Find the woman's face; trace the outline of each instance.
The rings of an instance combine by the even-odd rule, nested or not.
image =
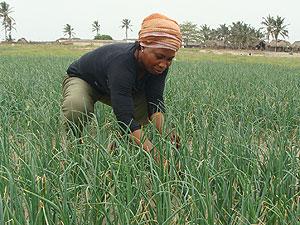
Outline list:
[[[156,48],[142,47],[142,49],[140,53],[141,57],[141,60],[145,69],[152,74],[157,75],[161,75],[171,64],[172,60],[175,56],[175,51],[168,49],[160,48]]]

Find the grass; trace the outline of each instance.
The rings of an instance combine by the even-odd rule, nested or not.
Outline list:
[[[174,127],[182,138],[182,147],[177,151],[167,138],[161,138],[150,125],[144,129],[158,147],[170,160],[170,169],[166,170],[153,162],[152,157],[126,140],[117,138],[117,125],[110,108],[97,103],[95,118],[85,132],[84,144],[78,145],[76,141],[64,144],[60,110],[61,96],[61,83],[67,66],[85,50],[54,47],[32,47],[24,46],[16,52],[16,46],[5,50],[0,46],[0,224],[100,224],[104,221],[108,224],[299,224],[300,209],[299,198],[299,173],[300,71],[297,63],[292,59],[283,59],[278,65],[269,58],[197,54],[197,52],[181,51],[172,66],[167,82],[165,97],[167,107],[166,122],[167,127]],[[108,152],[107,145],[112,141],[116,141],[119,147],[113,152]]]
[[[262,64],[278,66],[296,67],[300,68],[300,62],[299,57],[291,57],[287,52],[285,56],[278,57],[275,52],[273,57],[267,54],[263,55],[266,52],[246,50],[242,51],[231,51],[236,54],[232,54],[228,51],[220,50],[218,55],[212,50],[208,50],[204,52],[198,49],[181,49],[178,58],[179,60],[188,61],[203,61],[214,62],[231,63],[236,64],[234,63],[257,64]],[[253,53],[249,56],[248,53]],[[268,52],[270,54],[272,53]]]
[[[261,64],[267,64],[284,66],[291,67],[300,67],[300,62],[299,57],[290,57],[287,53],[285,57],[271,57],[259,55],[261,52],[254,51],[254,54],[250,56],[248,55],[237,54],[233,55],[228,52],[222,52],[222,54],[216,54],[211,50],[204,52],[198,49],[181,49],[177,55],[177,60],[184,61],[197,61],[231,63]],[[3,44],[0,47],[0,56],[50,56],[55,57],[59,56],[66,57],[79,57],[83,54],[97,47],[90,45],[84,46],[63,45],[59,44],[30,44],[32,45],[24,44],[17,44],[13,45]]]

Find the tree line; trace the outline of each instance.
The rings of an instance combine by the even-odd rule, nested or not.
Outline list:
[[[222,43],[223,47],[239,48],[240,49],[252,47],[264,39],[268,42],[273,38],[277,43],[280,36],[285,39],[288,35],[288,24],[285,23],[285,18],[278,16],[274,17],[269,15],[262,18],[261,27],[257,29],[248,24],[241,21],[234,22],[230,25],[222,24],[215,29],[205,24],[200,26],[189,21],[180,24],[183,37],[183,42],[184,46],[189,47],[195,45],[205,45],[208,43],[213,41]],[[0,3],[0,18],[2,21],[2,25],[4,32],[4,39],[8,41],[13,40],[12,36],[12,32],[15,28],[16,24],[14,19],[11,15],[13,11],[9,4],[4,1]],[[92,32],[97,32],[93,39],[112,40],[112,36],[104,34],[100,35],[100,22],[97,20],[92,23]],[[128,31],[132,31],[131,19],[123,19],[121,22],[121,28],[125,30],[125,39],[128,40]],[[66,24],[63,28],[63,34],[70,39],[75,37],[74,29],[70,24]]]
[[[1,24],[4,29],[4,39],[7,41],[11,41],[13,40],[12,35],[12,31],[17,29],[14,27],[16,26],[15,19],[10,15],[14,12],[13,11],[9,4],[3,1],[4,2],[0,2],[0,19],[2,20]],[[112,40],[112,36],[106,34],[100,35],[100,24],[98,20],[97,20],[92,23],[92,32],[96,32],[94,39],[108,40]],[[123,19],[121,22],[121,28],[126,30],[125,31],[125,39],[128,39],[128,31],[131,30],[132,25],[131,24],[131,20],[129,19]],[[76,32],[75,34],[74,29],[70,24],[66,24],[63,29],[63,34],[69,38],[70,39],[74,37],[75,37]]]
[[[180,25],[183,36],[184,45],[188,47],[195,44],[199,44],[204,45],[212,41],[217,41],[221,42],[225,46],[233,48],[240,48],[238,49],[248,48],[257,45],[260,41],[265,40],[270,43],[270,37],[278,42],[279,35],[280,36],[285,39],[288,35],[287,23],[285,25],[285,19],[279,16],[275,17],[269,15],[268,17],[263,17],[261,24],[263,26],[257,29],[248,24],[241,21],[234,22],[230,25],[223,24],[219,25],[216,29],[212,28],[205,24],[198,27],[198,25],[188,21]]]
[[[9,4],[5,2],[0,2],[0,19],[2,20],[1,25],[4,29],[4,39],[7,41],[11,41],[13,40],[12,35],[12,31],[15,30],[16,32],[16,27],[15,19],[10,15],[14,12],[13,11]],[[100,35],[100,24],[98,20],[97,20],[92,23],[92,31],[97,33],[94,39],[111,40],[113,38],[109,35],[105,35],[107,34]],[[75,35],[74,29],[70,24],[66,24],[63,29],[63,34],[67,36],[70,39],[76,36]],[[125,38],[128,39],[128,31],[131,30],[132,24],[131,26],[131,21],[128,19],[123,19],[122,22],[121,26],[122,30],[124,27],[125,31]]]
[[[96,32],[96,34],[94,37],[95,40],[113,40],[111,36],[106,34],[104,34],[100,35],[100,24],[98,20],[97,20],[92,23],[92,32]],[[125,29],[125,38],[127,41],[128,37],[128,32],[129,30],[132,31],[131,26],[132,28],[131,20],[129,19],[123,19],[121,22],[121,28],[124,29]],[[71,39],[75,37],[76,33],[75,34],[74,29],[70,24],[66,24],[64,27],[63,32],[65,36],[68,36],[68,39]]]

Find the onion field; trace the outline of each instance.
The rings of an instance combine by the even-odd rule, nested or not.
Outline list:
[[[0,49],[0,224],[15,225],[65,224],[189,224],[300,224],[300,162],[299,158],[300,136],[300,62],[288,58],[272,59],[252,56],[202,55],[194,51],[181,51],[173,63],[168,76],[165,92],[166,114],[166,130],[175,129],[181,138],[181,145],[178,150],[170,141],[168,136],[160,137],[151,124],[143,128],[164,157],[169,160],[169,168],[165,168],[154,161],[152,157],[126,138],[119,139],[117,123],[110,107],[97,103],[94,118],[84,132],[84,144],[79,144],[77,139],[66,140],[61,122],[62,81],[68,65],[82,53],[66,54],[51,54],[42,48],[35,52],[4,54],[10,50]],[[110,152],[108,145],[116,142],[116,148]]]

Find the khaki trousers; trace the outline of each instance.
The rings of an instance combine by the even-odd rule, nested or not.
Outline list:
[[[62,110],[64,118],[64,123],[67,127],[67,132],[72,129],[74,136],[80,137],[82,132],[83,128],[89,120],[94,112],[94,104],[98,101],[111,106],[111,102],[109,96],[103,96],[85,81],[77,77],[66,76],[63,82],[63,93]],[[144,92],[133,97],[134,103],[134,119],[142,125],[147,124],[148,120],[147,102]]]

